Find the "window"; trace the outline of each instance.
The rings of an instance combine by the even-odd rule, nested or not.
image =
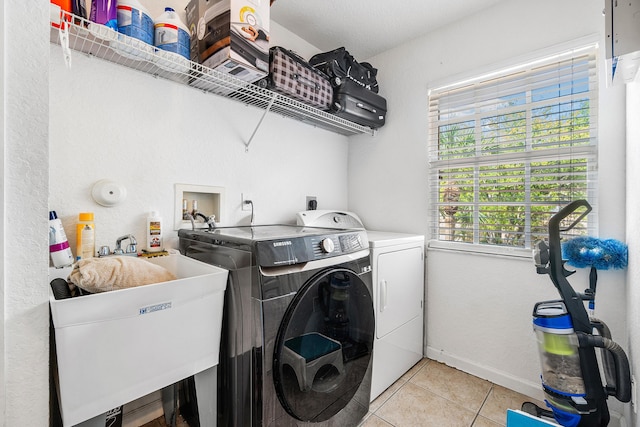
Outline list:
[[[539,60],[498,73],[432,90],[429,94],[429,148],[431,221],[431,238],[435,240],[475,244],[530,248],[533,242],[547,236],[547,223],[553,213],[571,201],[586,198],[595,210],[574,232],[580,234],[594,233],[596,223],[597,145],[597,101],[596,46],[590,46]]]

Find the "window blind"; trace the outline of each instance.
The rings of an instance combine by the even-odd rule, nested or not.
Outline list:
[[[596,46],[592,45],[551,56],[463,82],[431,90],[429,94],[429,196],[431,208],[431,238],[435,240],[529,248],[534,241],[547,237],[547,221],[559,208],[576,199],[587,199],[595,210],[572,233],[596,235],[597,213],[597,128],[598,94],[596,58]]]

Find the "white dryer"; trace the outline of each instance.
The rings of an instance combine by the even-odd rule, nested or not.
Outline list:
[[[373,302],[375,310],[375,331],[371,393],[371,402],[376,398],[420,360],[423,356],[424,300],[424,236],[409,234],[367,230],[372,270],[373,294]],[[297,214],[298,225],[322,227],[365,228],[356,214],[349,212],[318,210],[316,211],[304,211]]]

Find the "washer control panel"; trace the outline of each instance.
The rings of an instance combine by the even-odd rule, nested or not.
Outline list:
[[[321,246],[322,250],[326,253],[331,253],[335,249],[335,245],[332,239],[330,238],[325,238],[325,239],[321,241]]]
[[[317,235],[262,241],[257,243],[259,265],[265,267],[271,267],[298,264],[352,253],[368,248],[368,239],[364,230],[346,230],[340,233],[324,235]]]

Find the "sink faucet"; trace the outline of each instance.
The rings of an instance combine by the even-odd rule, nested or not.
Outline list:
[[[137,242],[134,236],[130,234],[123,236],[119,237],[116,242],[116,247],[113,254],[117,255],[130,254],[137,254]],[[129,239],[129,245],[127,245],[126,251],[121,248],[122,241]]]
[[[199,212],[194,213],[196,214],[188,213],[185,214],[186,219],[190,220],[192,226],[192,230],[195,230],[195,219],[199,217],[201,217],[206,224],[207,224],[210,231],[214,230],[216,226],[215,221],[215,215],[211,215],[207,217],[207,216]]]
[[[215,221],[215,215],[211,215],[207,217],[207,216],[199,212],[197,212],[194,216],[195,218],[200,217],[201,217],[206,224],[207,224],[210,231],[215,229],[216,226]]]

